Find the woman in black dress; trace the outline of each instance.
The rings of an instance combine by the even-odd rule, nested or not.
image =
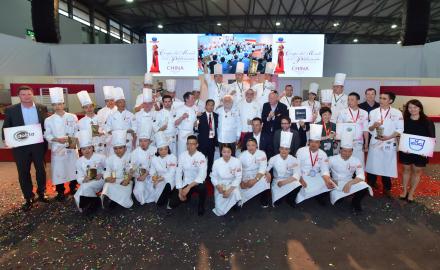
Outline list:
[[[420,176],[422,172],[422,168],[425,167],[428,162],[428,158],[424,156],[409,153],[399,152],[399,160],[403,165],[404,169],[403,174],[403,190],[400,196],[400,199],[410,202],[414,202],[414,194],[420,180]],[[413,99],[406,103],[404,114],[404,133],[435,138],[435,128],[433,122],[424,114],[423,106],[419,100]],[[410,183],[410,187],[408,191],[408,183]]]

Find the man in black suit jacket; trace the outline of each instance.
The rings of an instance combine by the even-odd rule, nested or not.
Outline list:
[[[13,148],[12,151],[16,164],[18,172],[20,186],[26,202],[22,208],[24,211],[28,211],[32,206],[34,196],[32,181],[30,171],[31,167],[31,163],[34,163],[36,174],[38,200],[44,202],[49,202],[45,196],[46,176],[44,158],[47,148],[47,142],[45,141],[41,143]],[[33,89],[28,86],[20,86],[18,95],[20,99],[20,103],[8,107],[5,112],[5,118],[2,129],[12,127],[34,124],[40,124],[44,132],[44,121],[47,116],[47,107],[33,102]],[[3,141],[4,139],[4,133],[2,133]]]
[[[244,137],[243,142],[242,151],[246,151],[247,149],[246,145],[247,141],[249,138],[253,138],[257,141],[258,145],[258,149],[264,151],[266,154],[268,160],[273,154],[272,144],[272,140],[268,134],[262,131],[263,126],[262,121],[263,120],[257,117],[252,120],[252,132],[248,132]]]
[[[215,148],[218,144],[217,137],[218,117],[217,113],[213,112],[215,105],[215,101],[209,98],[206,102],[205,109],[206,111],[199,116],[198,117],[198,136],[197,134],[199,145],[198,150],[206,156],[208,161],[208,166],[207,177],[210,174],[212,167],[214,159]]]
[[[269,94],[269,101],[263,105],[262,114],[263,128],[263,132],[267,133],[272,139],[275,131],[281,128],[280,120],[282,116],[287,116],[289,115],[287,106],[284,104],[279,102],[279,98],[277,92],[273,92]]]
[[[273,151],[274,155],[280,154],[279,153],[280,144],[281,136],[281,131],[284,131],[293,133],[290,149],[290,155],[295,156],[296,156],[296,153],[300,146],[300,138],[299,134],[296,130],[292,130],[291,127],[291,121],[289,117],[285,116],[281,118],[281,129],[275,131],[273,141]]]
[[[310,129],[310,123],[301,121],[300,122],[294,123],[291,124],[291,130],[297,131],[299,135],[300,139],[300,147],[306,146],[307,142],[307,133]],[[294,96],[296,97],[293,97],[292,104],[293,107],[297,107],[301,106],[302,98],[298,96]]]

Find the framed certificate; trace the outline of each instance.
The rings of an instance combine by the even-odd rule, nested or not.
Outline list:
[[[44,142],[41,126],[40,124],[32,124],[34,125],[29,125],[7,128],[4,129],[4,133],[6,145],[13,148],[23,146],[40,143]]]
[[[403,133],[400,138],[399,145],[399,149],[400,151],[419,155],[431,157],[433,156],[436,139],[434,138],[408,134]]]
[[[311,122],[313,117],[311,108],[308,106],[301,106],[299,107],[290,107],[289,110],[289,116],[290,118],[292,123],[296,123],[301,121],[306,122]]]

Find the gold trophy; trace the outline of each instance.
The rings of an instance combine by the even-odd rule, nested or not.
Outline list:
[[[114,171],[111,172],[111,177],[115,179],[116,179],[116,172]]]
[[[67,148],[70,149],[76,149],[76,138],[72,136],[67,136]]]
[[[92,121],[91,123],[92,137],[100,136],[99,135],[99,127],[98,125],[93,123]]]
[[[95,168],[88,168],[87,171],[87,175],[89,178],[89,179],[93,180],[91,179],[96,179],[97,173],[97,169]]]
[[[141,176],[146,174],[147,172],[148,171],[144,168],[140,167],[138,170],[139,175]]]
[[[384,135],[384,128],[381,126],[380,126],[376,128],[376,137],[374,138],[378,139],[381,139]]]
[[[248,75],[253,76],[253,75],[257,75],[258,65],[258,61],[256,60],[251,60],[250,66],[248,71]]]

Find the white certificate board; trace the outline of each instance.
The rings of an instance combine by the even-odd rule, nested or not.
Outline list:
[[[356,138],[356,129],[357,127],[355,123],[336,123],[336,140],[341,140],[341,134],[346,132],[351,133],[353,133],[353,138]]]
[[[408,134],[403,133],[400,138],[399,147],[400,151],[419,155],[424,156],[432,157],[433,156],[436,139],[434,138]]]
[[[35,124],[33,125],[29,125],[7,128],[5,128],[4,131],[5,141],[7,146],[13,148],[28,145],[40,143],[44,142],[41,126],[41,124]]]
[[[308,106],[300,106],[298,107],[290,107],[289,110],[289,116],[291,120],[292,123],[296,123],[301,121],[306,122],[311,122],[313,117],[311,108]]]

